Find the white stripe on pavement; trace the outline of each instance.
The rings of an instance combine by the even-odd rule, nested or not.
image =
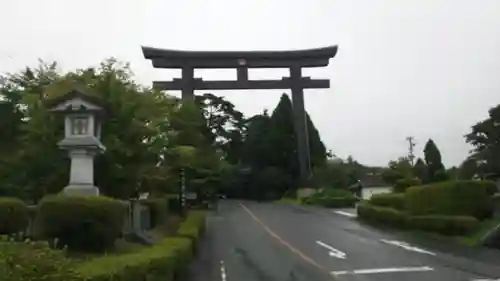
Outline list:
[[[417,272],[430,271],[434,270],[433,268],[426,266],[422,266],[424,267],[407,267],[385,268],[381,268],[365,269],[361,269],[349,271],[332,271],[331,274],[337,276],[337,275],[360,274],[370,274],[385,273],[406,272]]]
[[[222,281],[226,281],[227,280],[227,276],[225,268],[224,261],[221,260],[220,263],[221,279]]]
[[[335,257],[340,259],[344,259],[346,258],[346,254],[345,253],[330,246],[325,243],[320,241],[316,241],[317,244],[329,250],[329,254],[331,257]]]
[[[351,217],[357,217],[357,215],[355,214],[343,211],[339,211],[341,210],[337,211],[333,211],[334,213],[345,216],[353,218]]]
[[[430,255],[435,256],[436,254],[427,250],[412,246],[405,242],[393,240],[389,240],[381,239],[380,241],[384,242],[385,243],[401,247],[407,250],[416,252]]]

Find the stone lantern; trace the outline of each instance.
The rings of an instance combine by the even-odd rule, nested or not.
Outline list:
[[[64,114],[65,138],[57,144],[62,149],[67,150],[71,161],[69,185],[63,189],[64,194],[72,195],[95,196],[99,195],[99,190],[94,184],[94,171],[93,160],[95,155],[105,151],[105,147],[100,141],[102,117],[105,112],[104,107],[98,99],[84,94],[78,90],[74,90],[54,100],[50,101],[50,110],[56,112]]]

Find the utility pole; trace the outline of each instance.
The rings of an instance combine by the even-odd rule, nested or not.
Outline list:
[[[414,143],[415,138],[413,136],[409,136],[405,139],[407,140],[409,144],[408,157],[411,165],[413,166],[414,164],[414,157],[415,159],[414,153],[415,141]]]

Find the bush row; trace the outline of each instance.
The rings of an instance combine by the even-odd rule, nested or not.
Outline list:
[[[463,235],[468,233],[477,228],[479,224],[479,220],[471,216],[430,215],[420,216],[413,216],[403,211],[388,207],[383,207],[371,205],[370,203],[364,202],[357,206],[358,217],[369,222],[381,224],[392,227],[420,230],[434,232],[446,235]]]
[[[311,205],[315,205],[324,207],[329,208],[345,208],[354,207],[356,203],[360,200],[350,192],[346,190],[338,189],[327,189],[322,192],[316,193],[308,197],[303,198],[301,203]]]
[[[381,194],[377,194],[373,195],[369,200],[369,203],[375,206],[386,207],[395,208],[393,209],[400,210],[404,210],[405,208],[405,195],[400,193],[385,193]]]
[[[0,198],[0,234],[7,234],[19,232],[26,230],[28,224],[29,216],[29,212],[27,207],[24,202],[18,199],[14,198]]]
[[[81,251],[94,251],[99,252],[113,246],[116,239],[122,234],[124,221],[128,206],[128,202],[117,200],[102,196],[96,197],[82,197],[74,196],[54,195],[43,198],[37,206],[28,206],[21,200],[14,198],[0,198],[0,234],[12,234],[28,231],[31,238],[51,240],[57,239],[58,246],[67,246],[70,250]],[[153,227],[164,221],[168,213],[168,204],[170,199],[164,197],[141,200],[140,203],[147,206],[150,211],[151,222]],[[27,229],[31,220],[31,230]]]
[[[190,239],[182,238],[166,238],[160,243],[133,253],[113,256],[105,256],[93,259],[80,265],[76,269],[79,274],[87,281],[102,281],[106,280],[121,281],[154,280],[163,280],[168,281],[177,279],[184,274],[191,259],[192,255],[192,243]]]
[[[488,181],[450,181],[426,185],[416,186],[412,186],[407,189],[405,193],[376,194],[371,197],[369,203],[376,206],[393,208],[399,210],[405,210],[413,216],[441,215],[460,216],[471,216],[481,220],[492,216],[495,210],[493,194],[497,191],[495,183]]]
[[[428,185],[409,187],[405,194],[405,201],[406,207],[409,213],[414,216],[437,215],[466,216],[471,216],[481,220],[492,216],[494,211],[493,199],[493,195],[497,190],[495,183],[488,181],[452,181],[436,183]]]
[[[0,273],[3,281],[111,281],[166,280],[182,280],[194,253],[194,245],[199,243],[199,239],[204,227],[204,212],[189,212],[185,221],[181,225],[178,232],[178,237],[170,237],[153,246],[142,249],[136,252],[118,255],[108,255],[95,258],[78,263],[66,258],[65,251],[50,249],[47,242],[33,242],[17,243],[4,240],[0,242]]]
[[[302,202],[305,204],[311,205],[315,205],[324,207],[329,208],[347,208],[354,207],[358,200],[355,196],[352,196],[348,197],[334,197],[312,198],[304,198]]]
[[[177,235],[188,238],[192,241],[193,245],[193,249],[196,250],[198,246],[199,239],[205,230],[205,212],[201,211],[190,211],[187,216],[185,220],[181,223],[177,231]]]

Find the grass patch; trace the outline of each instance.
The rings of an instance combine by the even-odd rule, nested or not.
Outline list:
[[[282,198],[274,202],[282,204],[286,204],[301,205],[301,200],[296,198]]]
[[[469,235],[464,237],[461,237],[457,239],[459,243],[464,245],[471,246],[475,246],[480,244],[481,240],[487,233],[498,225],[500,224],[500,216],[498,216],[491,219],[482,221],[479,226],[478,229]]]

